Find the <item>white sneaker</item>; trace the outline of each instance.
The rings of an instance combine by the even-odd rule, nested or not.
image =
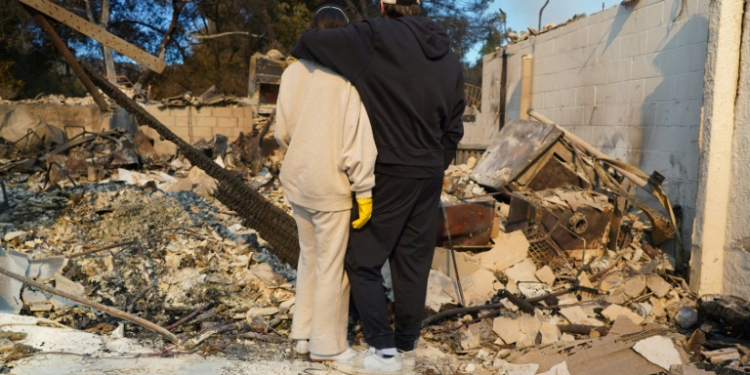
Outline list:
[[[416,350],[410,351],[400,351],[397,359],[402,363],[402,367],[404,371],[414,371],[416,368]]]
[[[298,340],[295,349],[298,355],[306,355],[310,353],[309,350],[309,341],[307,340]]]
[[[385,358],[378,356],[376,348],[369,348],[367,351],[363,352],[352,358],[344,360],[339,360],[333,363],[333,367],[337,370],[352,375],[402,375],[402,364],[395,356],[391,358]]]
[[[324,362],[331,361],[348,360],[357,356],[359,354],[354,350],[350,348],[341,353],[334,355],[319,355],[314,353],[310,353],[310,359],[315,362]]]

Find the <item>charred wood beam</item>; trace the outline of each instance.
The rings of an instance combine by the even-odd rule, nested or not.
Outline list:
[[[240,175],[223,168],[179,137],[116,87],[94,70],[89,67],[85,67],[93,82],[97,86],[116,103],[131,114],[135,116],[139,125],[150,127],[159,133],[161,137],[174,143],[177,147],[192,164],[200,168],[217,181],[218,188],[213,194],[219,201],[237,213],[246,221],[246,225],[256,230],[264,240],[270,244],[270,250],[282,261],[296,267],[299,256],[299,245],[296,224],[293,218],[281,209],[275,206],[256,191],[245,184]]]
[[[733,335],[737,336],[741,335],[747,337],[750,333],[750,303],[735,297],[712,295],[707,295],[700,298],[698,302],[699,308],[699,314],[703,317],[713,321],[721,322],[730,327]]]

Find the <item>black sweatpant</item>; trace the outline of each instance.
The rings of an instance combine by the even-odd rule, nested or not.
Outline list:
[[[428,279],[436,243],[438,210],[443,178],[411,179],[376,173],[376,183],[373,193],[373,215],[371,220],[363,229],[351,231],[345,265],[351,286],[353,299],[360,316],[365,338],[369,346],[379,349],[394,347],[404,351],[413,350],[419,337],[425,304]],[[386,298],[381,270],[388,259],[390,263],[394,290],[395,334],[389,323],[386,311]]]

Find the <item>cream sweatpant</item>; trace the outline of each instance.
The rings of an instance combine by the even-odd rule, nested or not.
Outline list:
[[[311,210],[291,203],[298,229],[300,245],[300,254],[297,272],[295,305],[292,326],[291,339],[300,340],[309,339],[309,352],[320,355],[336,355],[348,349],[347,332],[350,286],[344,270],[344,262],[349,236],[351,211],[325,212]]]

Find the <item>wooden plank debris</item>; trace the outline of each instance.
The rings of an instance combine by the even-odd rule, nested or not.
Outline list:
[[[130,58],[156,72],[160,73],[166,68],[166,63],[161,59],[146,52],[130,43],[98,26],[93,24],[81,17],[70,12],[49,0],[17,0],[22,3],[58,21],[83,34],[100,42],[118,52]]]

